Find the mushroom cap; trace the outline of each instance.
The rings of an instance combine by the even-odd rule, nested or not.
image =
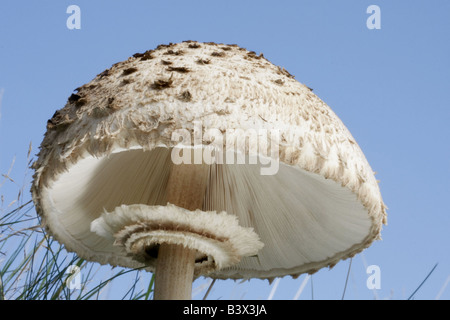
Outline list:
[[[139,53],[101,73],[70,96],[65,107],[57,111],[50,120],[36,162],[32,193],[36,209],[48,231],[69,250],[88,260],[128,267],[145,266],[120,250],[112,239],[103,237],[91,230],[91,224],[105,212],[113,212],[122,205],[166,206],[166,186],[173,160],[173,151],[180,147],[180,136],[186,132],[192,139],[181,142],[183,152],[208,150],[208,146],[223,147],[222,152],[236,156],[235,161],[220,161],[220,152],[210,167],[210,175],[203,211],[225,212],[236,217],[240,226],[253,229],[265,245],[256,256],[244,257],[236,264],[211,272],[209,276],[217,278],[269,278],[313,272],[359,253],[380,237],[382,225],[386,223],[386,211],[374,173],[352,135],[332,110],[307,87],[296,80],[284,69],[274,65],[262,56],[234,45],[188,41],[176,44],[161,45],[144,53]],[[236,161],[242,155],[243,163]]]

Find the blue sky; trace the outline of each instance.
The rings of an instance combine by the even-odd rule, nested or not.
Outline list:
[[[450,2],[444,0],[418,1],[349,1],[255,1],[80,1],[20,1],[2,0],[0,7],[0,173],[6,173],[14,157],[16,161],[10,176],[19,181],[24,179],[28,147],[31,141],[35,154],[45,131],[46,122],[56,110],[63,107],[74,89],[94,78],[96,74],[135,53],[155,48],[158,44],[191,40],[235,43],[250,50],[263,53],[268,60],[287,69],[299,81],[307,85],[334,110],[355,137],[377,175],[384,200],[388,207],[388,224],[382,231],[382,239],[353,259],[346,295],[347,299],[408,298],[437,262],[437,268],[416,295],[416,299],[450,298],[450,258]],[[349,263],[348,259],[330,270],[322,270],[313,276],[314,299],[341,299]],[[232,298],[267,299],[273,287],[266,281],[257,280],[240,284],[230,281],[217,281],[209,298]],[[287,277],[280,280],[272,299],[293,299],[305,276],[295,280]],[[68,5],[77,4],[81,10],[81,30],[69,30],[66,25]],[[381,289],[369,290],[366,285],[368,265],[378,265],[381,272]],[[372,4],[381,8],[381,29],[367,29],[366,22],[370,15],[365,11]],[[0,190],[9,202],[17,195],[17,187],[7,181]],[[311,299],[311,278],[299,298]],[[193,287],[206,283],[207,279],[199,279]]]

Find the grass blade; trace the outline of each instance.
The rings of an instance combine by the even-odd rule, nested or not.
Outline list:
[[[350,258],[350,261],[347,274],[346,278],[343,292],[341,300],[344,300],[344,298],[347,286],[350,273],[352,262],[352,258]]]
[[[407,300],[411,300],[413,297],[426,281],[433,272],[437,266],[438,264],[437,262],[425,278],[421,283],[414,291],[409,297]]]
[[[150,293],[152,293],[154,289],[154,287],[155,275],[153,274],[150,281],[147,292],[146,293],[144,297],[145,300],[149,300]]]
[[[213,286],[217,279],[213,279],[210,284],[203,298],[203,300],[206,300],[209,294],[210,293]]]
[[[301,284],[296,294],[293,299],[294,300],[298,300],[306,285],[308,281],[311,277],[311,276],[309,273],[304,279]]]
[[[450,284],[450,275],[449,275],[446,280],[444,284],[440,290],[435,298],[435,300],[439,300],[441,296],[445,290],[448,284],[449,282]]]
[[[276,280],[275,278],[274,284],[270,293],[267,299],[268,300],[272,300],[274,295],[276,291],[278,286],[281,279],[282,278],[277,278]]]

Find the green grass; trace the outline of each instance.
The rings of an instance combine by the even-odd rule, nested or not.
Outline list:
[[[28,201],[1,215],[0,224],[0,299],[37,300],[83,300],[109,298],[105,293],[108,286],[120,278],[124,279],[125,286],[121,286],[122,293],[115,291],[114,299],[151,299],[153,290],[153,277],[144,271],[128,269],[114,268],[85,261],[73,253],[67,252],[64,247],[47,235],[40,225],[31,201]],[[78,287],[71,286],[71,276],[82,277]],[[147,278],[148,286],[141,289],[140,285],[142,278]],[[72,269],[79,270],[78,275],[67,272]]]
[[[83,260],[73,253],[67,252],[62,245],[49,236],[41,225],[28,191],[29,182],[27,183],[28,168],[32,161],[30,157],[31,145],[28,151],[28,162],[24,182],[19,184],[10,175],[15,161],[13,160],[8,173],[0,175],[0,300],[58,300],[119,299],[153,299],[153,277],[150,273],[140,270],[114,268]],[[4,196],[2,192],[2,188],[17,189],[17,196],[12,200]],[[110,290],[112,286],[120,281],[119,289]],[[80,271],[74,275],[70,270]],[[79,288],[73,285],[79,283]],[[80,277],[76,283],[76,277]]]

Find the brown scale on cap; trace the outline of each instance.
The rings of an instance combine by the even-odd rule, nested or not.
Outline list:
[[[167,71],[172,72],[172,71],[182,73],[186,73],[190,72],[190,69],[189,69],[185,67],[172,67],[172,66],[167,68]]]

